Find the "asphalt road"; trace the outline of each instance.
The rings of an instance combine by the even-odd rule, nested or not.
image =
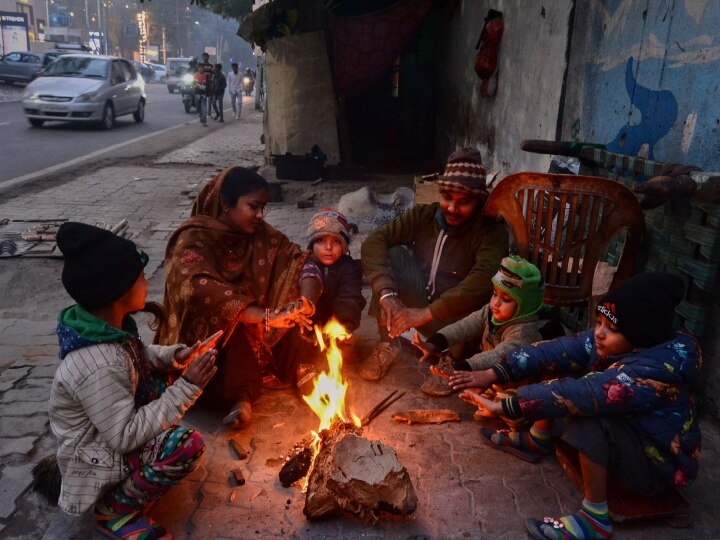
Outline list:
[[[0,150],[0,183],[44,171],[49,175],[54,174],[66,163],[70,168],[80,166],[86,157],[89,164],[97,164],[110,158],[135,157],[139,159],[152,156],[207,134],[208,129],[200,126],[196,113],[185,114],[179,93],[170,94],[164,85],[150,84],[146,86],[147,98],[144,123],[136,124],[131,115],[117,118],[115,127],[109,131],[103,131],[98,126],[55,122],[47,123],[41,128],[32,128],[24,117],[20,102],[0,103],[0,129],[3,134]],[[210,129],[216,129],[224,125],[209,120]],[[226,118],[233,116],[228,113],[229,101],[226,95]]]

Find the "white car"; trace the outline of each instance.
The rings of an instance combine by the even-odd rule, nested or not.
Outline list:
[[[150,63],[152,64],[148,64],[154,69],[155,75],[153,80],[162,84],[164,84],[166,80],[166,75],[167,71],[165,65]]]
[[[60,57],[46,68],[37,78],[26,87],[22,103],[25,116],[33,127],[40,127],[47,121],[96,122],[104,129],[111,129],[119,116],[132,114],[135,122],[143,122],[146,101],[145,82],[129,61],[117,57],[86,54],[69,54]]]

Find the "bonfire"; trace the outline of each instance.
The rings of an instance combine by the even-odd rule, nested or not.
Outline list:
[[[319,419],[318,431],[312,431],[312,441],[284,466],[280,473],[280,481],[287,486],[303,478],[306,495],[304,513],[308,519],[319,519],[336,515],[345,510],[356,514],[369,523],[377,522],[380,510],[398,514],[413,513],[417,505],[417,498],[407,470],[399,463],[394,449],[378,441],[371,441],[362,437],[363,427],[403,395],[394,392],[378,404],[362,419],[347,413],[345,399],[348,386],[342,375],[342,354],[338,343],[350,336],[336,319],[331,319],[322,329],[315,327],[319,348],[326,353],[328,367],[315,378],[313,391],[304,399]]]

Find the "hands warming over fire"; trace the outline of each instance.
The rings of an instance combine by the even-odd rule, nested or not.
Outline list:
[[[222,330],[212,335],[202,342],[198,341],[193,345],[189,347],[183,347],[177,351],[174,358],[177,364],[183,368],[183,378],[201,388],[205,386],[216,372],[217,368],[215,364],[217,356],[217,352],[216,346],[223,334]]]
[[[459,397],[468,403],[477,407],[479,414],[485,417],[497,417],[502,416],[503,412],[501,403],[486,398],[474,390],[465,390],[459,394]]]
[[[492,369],[477,371],[455,371],[450,375],[449,380],[450,385],[454,390],[477,389],[482,392],[492,384],[497,381],[497,377],[495,373]]]
[[[310,300],[303,296],[299,300],[282,305],[270,312],[267,321],[267,326],[271,328],[288,328],[299,324],[303,330],[312,331],[312,322],[311,318],[315,311],[315,306]]]
[[[391,338],[397,337],[411,328],[415,328],[426,325],[434,319],[428,307],[420,308],[414,308],[406,307],[400,299],[396,296],[388,296],[381,301],[380,304],[385,314],[385,318],[388,332]]]
[[[429,342],[423,341],[418,331],[412,336],[412,344],[422,352],[423,356],[418,360],[421,362],[428,362],[431,364],[436,364],[440,358],[440,352],[434,344]]]

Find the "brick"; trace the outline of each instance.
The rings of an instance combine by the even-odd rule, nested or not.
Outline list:
[[[34,444],[38,437],[29,436],[25,437],[15,438],[0,437],[0,458],[15,453],[28,455],[33,449]]]
[[[43,415],[37,415],[29,417],[0,417],[0,436],[11,437],[15,437],[31,435],[41,435],[46,432],[48,421],[47,414]]]

